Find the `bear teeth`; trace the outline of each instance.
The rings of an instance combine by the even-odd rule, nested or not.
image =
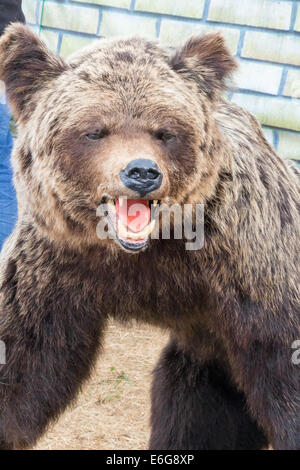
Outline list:
[[[135,232],[128,231],[126,227],[122,223],[119,219],[118,222],[118,236],[125,239],[138,240],[144,239],[143,240],[147,239],[153,230],[155,225],[155,219],[142,230],[139,232],[133,233]]]
[[[123,197],[119,197],[119,204],[120,208],[122,208],[124,204],[124,203],[126,200],[127,199]]]

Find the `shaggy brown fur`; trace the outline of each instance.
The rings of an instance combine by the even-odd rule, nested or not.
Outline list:
[[[75,397],[81,384],[88,375],[100,345],[108,315],[123,321],[135,319],[161,326],[171,332],[171,341],[163,354],[154,374],[151,449],[246,449],[261,448],[269,443],[277,449],[300,449],[300,366],[292,364],[292,342],[300,337],[299,278],[300,252],[299,177],[293,167],[280,159],[266,141],[255,118],[244,110],[223,100],[220,95],[235,64],[219,34],[192,39],[174,54],[151,41],[140,39],[102,40],[65,62],[53,56],[29,29],[17,24],[9,27],[0,44],[0,79],[5,80],[10,104],[19,123],[19,136],[14,150],[13,161],[20,211],[17,227],[4,246],[0,263],[0,337],[7,347],[7,364],[0,366],[0,447],[5,449],[32,446],[51,420],[57,417]],[[148,196],[166,203],[203,203],[205,207],[205,246],[199,251],[186,251],[184,240],[152,240],[146,250],[132,257],[111,240],[98,240],[96,209],[104,194],[137,198],[137,194],[123,185],[118,173],[131,161],[139,158],[149,158],[155,161],[163,173],[163,184]],[[85,135],[101,130],[101,141],[87,141]],[[167,131],[174,137],[165,141],[160,136]]]

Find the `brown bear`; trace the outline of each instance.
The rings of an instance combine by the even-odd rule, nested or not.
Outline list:
[[[19,222],[2,249],[0,264],[0,338],[6,348],[6,363],[0,366],[0,447],[5,450],[32,447],[51,421],[56,418],[76,396],[81,384],[88,376],[100,348],[107,320],[110,316],[125,322],[134,319],[159,326],[170,331],[170,341],[154,370],[150,449],[259,449],[271,445],[276,449],[300,449],[300,367],[292,361],[292,343],[300,338],[299,266],[300,260],[299,174],[295,166],[280,159],[264,137],[259,124],[250,113],[223,99],[227,81],[237,66],[219,33],[191,38],[181,49],[173,51],[153,41],[140,38],[101,40],[65,61],[57,57],[26,27],[16,23],[8,28],[0,43],[0,77],[5,83],[10,104],[19,125],[19,132],[13,154],[13,164],[19,204]],[[161,228],[161,217],[151,220],[150,206],[192,205],[191,217],[195,222],[195,205],[204,205],[204,245],[200,250],[186,250],[186,238],[150,238],[153,226]],[[99,238],[97,209],[102,202],[110,208],[102,215],[116,238]],[[139,223],[129,214],[133,203],[140,205]],[[176,226],[172,220],[171,236]]]

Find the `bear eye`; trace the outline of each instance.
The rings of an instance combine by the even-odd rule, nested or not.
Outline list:
[[[157,139],[165,143],[169,142],[175,139],[177,137],[167,131],[159,131],[156,135]]]
[[[98,141],[102,139],[108,135],[108,133],[106,130],[96,131],[92,133],[89,133],[85,134],[85,138],[90,141]]]

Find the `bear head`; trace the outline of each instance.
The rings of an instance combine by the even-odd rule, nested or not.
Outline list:
[[[212,193],[222,158],[222,139],[214,118],[214,111],[226,86],[226,81],[237,65],[227,49],[220,34],[210,34],[200,37],[192,37],[178,51],[163,47],[156,42],[140,38],[101,39],[72,56],[66,61],[53,54],[29,28],[17,23],[9,26],[0,42],[0,80],[4,81],[10,106],[19,126],[18,138],[14,149],[13,162],[21,217],[30,218],[41,231],[52,240],[78,247],[103,243],[114,250],[122,248],[128,251],[139,252],[149,245],[149,235],[154,226],[150,213],[150,206],[181,204],[193,202],[203,203]],[[96,229],[99,216],[97,210],[102,203],[109,207],[102,215],[107,218],[108,230],[115,233],[114,242],[109,238],[100,241]],[[139,213],[138,224],[134,208],[137,204]]]

